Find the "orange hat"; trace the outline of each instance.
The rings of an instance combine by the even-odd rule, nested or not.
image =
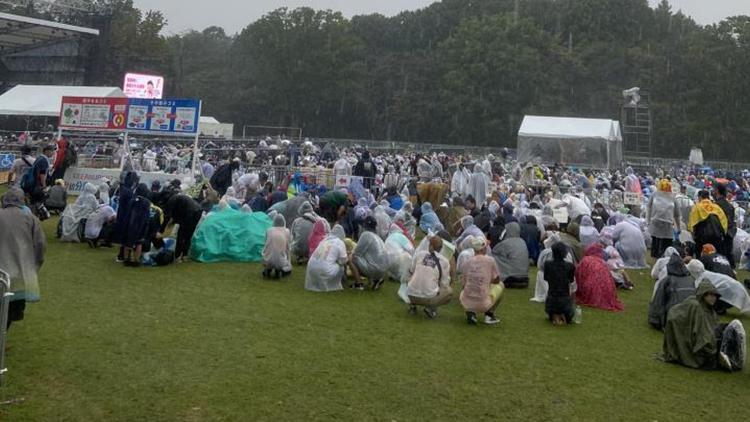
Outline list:
[[[716,248],[711,244],[705,244],[702,249],[702,256],[709,255],[715,253],[716,253]]]

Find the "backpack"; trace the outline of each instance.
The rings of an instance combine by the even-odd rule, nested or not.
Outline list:
[[[20,187],[26,194],[30,194],[34,188],[36,184],[34,174],[34,166],[28,162],[29,161],[25,158],[21,158],[28,167],[25,171],[21,178],[19,182]]]
[[[67,168],[77,163],[77,151],[73,144],[69,143],[66,149],[63,157],[62,166],[63,168]]]
[[[722,239],[724,235],[724,232],[719,219],[715,214],[710,214],[707,219],[695,225],[695,238],[704,241],[717,241]]]

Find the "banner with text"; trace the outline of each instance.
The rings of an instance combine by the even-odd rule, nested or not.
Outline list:
[[[128,98],[90,97],[63,97],[61,109],[59,126],[60,128],[76,130],[125,130],[126,117]]]
[[[173,135],[193,135],[197,134],[200,112],[200,101],[189,99],[168,99],[164,100],[154,99],[130,99],[128,105],[127,130],[136,132],[161,134],[166,133]]]
[[[94,97],[63,97],[60,118],[59,128],[73,130],[121,131],[130,131],[151,134],[167,134],[173,136],[195,136],[198,131],[201,101],[191,99],[150,99]]]

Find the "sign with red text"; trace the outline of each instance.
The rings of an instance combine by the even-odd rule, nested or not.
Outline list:
[[[121,131],[126,129],[126,117],[128,102],[128,98],[92,97],[63,97],[62,101],[59,126],[60,128],[76,130],[114,130]]]

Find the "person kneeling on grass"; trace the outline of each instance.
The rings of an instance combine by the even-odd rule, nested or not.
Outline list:
[[[566,260],[569,254],[569,249],[563,242],[557,242],[551,246],[553,260],[544,263],[543,271],[545,280],[548,282],[549,286],[547,297],[545,301],[545,311],[553,325],[558,326],[572,323],[575,312],[575,307],[571,295],[572,286],[575,281],[575,266]]]
[[[718,316],[714,308],[721,295],[709,281],[702,281],[698,287],[696,295],[671,308],[668,314],[664,332],[663,351],[664,361],[698,369],[713,369],[722,368],[729,371],[741,370],[745,363],[746,356],[744,327],[740,321],[735,320],[728,324],[720,324]]]
[[[343,290],[342,280],[345,276],[345,267],[349,259],[344,241],[346,235],[343,228],[339,225],[336,225],[317,247],[311,256],[307,265],[305,285],[305,289],[309,291],[322,292],[338,291]]]
[[[371,284],[373,290],[377,290],[381,287],[387,272],[389,266],[387,261],[388,255],[386,254],[384,242],[376,233],[378,226],[376,219],[372,216],[369,216],[364,219],[363,226],[365,231],[360,236],[355,248],[353,250],[350,266],[355,282],[355,289],[360,290],[364,290],[364,285],[362,281],[362,277],[367,277]]]
[[[264,269],[262,274],[264,278],[268,278],[272,276],[277,279],[281,277],[285,277],[291,274],[292,268],[290,259],[291,251],[291,235],[290,230],[286,228],[286,221],[283,215],[277,213],[273,219],[273,227],[266,230],[266,240],[262,255],[263,259]]]
[[[419,252],[415,255],[411,270],[412,275],[407,288],[407,293],[410,303],[409,314],[416,314],[418,305],[423,306],[425,314],[431,319],[437,318],[437,307],[448,304],[452,298],[450,271],[450,263],[440,252],[443,246],[443,239],[436,235],[431,235],[428,250]]]
[[[475,255],[463,265],[461,279],[463,287],[460,297],[461,303],[466,312],[468,325],[477,325],[477,313],[485,313],[484,324],[494,325],[500,322],[495,315],[495,311],[501,302],[504,290],[504,285],[500,280],[500,276],[494,259],[486,255],[487,251],[487,243],[483,237],[472,237],[471,246]]]

